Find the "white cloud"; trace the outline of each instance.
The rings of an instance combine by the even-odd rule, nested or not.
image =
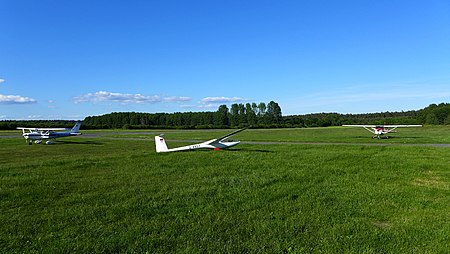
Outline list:
[[[220,106],[218,105],[223,104],[241,102],[249,101],[249,99],[242,98],[238,97],[206,97],[202,99],[201,99],[197,105],[189,104],[185,104],[180,106],[183,108],[190,109],[211,110],[215,110]]]
[[[36,103],[36,100],[28,97],[26,97],[15,95],[4,95],[0,94],[0,104],[29,104]]]
[[[208,110],[213,109],[217,109],[218,107],[218,105],[216,104],[205,104],[197,106],[197,108],[202,109]]]
[[[27,97],[16,95],[6,95],[0,94],[0,104],[30,104],[38,102],[35,99]],[[0,83],[4,83],[5,81],[5,80],[0,78]]]
[[[117,102],[125,104],[134,104],[155,103],[163,100],[158,96],[147,96],[140,94],[129,94],[117,93],[102,91],[94,93],[90,93],[76,97],[74,99],[75,103],[90,102],[96,103],[99,102]]]
[[[219,104],[224,103],[239,102],[248,101],[248,99],[246,99],[238,97],[205,97],[207,98],[203,98],[201,101],[202,104]]]
[[[173,96],[169,97],[166,97],[162,99],[166,102],[184,102],[191,101],[191,98],[189,97],[180,97]]]
[[[51,120],[75,120],[79,119],[80,120],[84,119],[84,116],[80,115],[64,115],[57,114],[53,115],[49,115],[43,116],[38,115],[34,116],[27,116],[30,118],[37,118]]]
[[[176,96],[168,97],[163,97],[156,95],[149,96],[147,95],[137,94],[117,93],[104,91],[100,91],[95,93],[90,93],[83,95],[75,97],[74,100],[75,103],[92,102],[90,103],[107,102],[115,102],[125,104],[143,104],[165,102],[184,102],[192,100],[188,97],[174,97]]]
[[[41,119],[44,117],[41,115],[30,115],[26,117],[28,118],[26,119],[34,119],[32,120],[37,119]]]

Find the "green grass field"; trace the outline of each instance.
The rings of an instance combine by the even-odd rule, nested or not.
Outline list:
[[[398,146],[394,144],[450,144],[450,127],[425,127],[416,129],[402,129],[389,140],[371,140],[370,133],[360,129],[336,128],[262,130],[247,130],[234,137],[243,141],[311,142],[315,144],[281,144],[277,145],[243,144],[226,151],[199,151],[159,154],[155,153],[152,133],[165,133],[169,146],[186,145],[169,140],[205,140],[225,134],[230,130],[194,131],[82,131],[86,136],[61,139],[54,145],[26,145],[18,132],[0,132],[0,145],[0,249],[2,253],[109,252],[154,253],[245,252],[298,253],[447,253],[450,249],[450,147]],[[329,142],[355,143],[389,143],[393,146],[344,145],[316,144]]]

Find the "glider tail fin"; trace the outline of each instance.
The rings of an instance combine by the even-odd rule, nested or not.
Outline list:
[[[157,153],[163,152],[167,152],[168,150],[168,148],[164,139],[163,136],[159,135],[161,136],[155,136],[155,140],[156,150]]]

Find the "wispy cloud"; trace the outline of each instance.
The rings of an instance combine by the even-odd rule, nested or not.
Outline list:
[[[180,97],[172,96],[170,97],[165,97],[164,96],[163,101],[168,102],[185,102],[193,100],[189,97]]]
[[[26,97],[15,95],[4,95],[0,94],[0,104],[32,104],[37,102],[36,100],[28,97]]]
[[[186,102],[192,99],[188,97],[163,97],[156,95],[151,95],[151,96],[139,94],[117,93],[104,91],[100,91],[95,93],[90,93],[75,97],[74,100],[75,103],[92,102],[90,103],[109,102],[114,102],[124,104],[147,104],[163,102]]]
[[[33,119],[31,120],[38,119],[43,119],[43,116],[41,115],[30,115],[26,117],[28,118],[26,119]]]
[[[0,78],[0,83],[6,82],[5,81],[5,80]]]
[[[447,101],[450,97],[450,91],[442,86],[434,87],[430,85],[414,85],[378,84],[366,85],[342,87],[339,89],[301,95],[294,100],[284,104],[288,114],[293,114],[317,112],[336,112],[359,113],[406,110],[415,109],[425,106],[431,103],[438,103],[442,101]]]
[[[39,117],[40,119],[57,120],[81,120],[85,118],[85,116],[79,115],[69,115],[53,114],[55,115],[39,116],[28,116],[31,117]]]
[[[202,105],[198,105],[197,108],[205,110],[210,110],[214,109],[214,110],[218,109],[218,105],[216,104],[200,104]]]
[[[92,102],[92,103],[105,102],[117,102],[125,104],[138,104],[151,103],[160,102],[161,98],[158,96],[147,96],[140,94],[132,94],[116,93],[104,91],[100,91],[95,93],[90,93],[75,97],[74,99],[75,103]]]
[[[248,99],[246,99],[238,97],[206,97],[199,101],[203,104],[217,104],[228,103],[241,102],[248,101]]]
[[[206,97],[202,99],[196,105],[192,104],[185,104],[180,106],[183,108],[190,109],[211,110],[216,110],[219,106],[221,104],[236,103],[240,103],[244,102],[249,101],[249,99],[238,97]]]
[[[327,94],[319,95],[319,94],[307,96],[302,99],[303,102],[306,102],[311,105],[327,105],[347,103],[368,102],[389,102],[398,100],[417,99],[442,99],[450,97],[450,92],[444,91],[397,91],[393,90],[391,91],[384,91],[369,93],[371,92],[359,92],[343,94],[333,94],[335,95]]]

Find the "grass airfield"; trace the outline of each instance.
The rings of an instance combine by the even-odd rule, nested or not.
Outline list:
[[[371,134],[363,129],[335,127],[330,128],[247,130],[233,137],[244,142],[240,145],[225,151],[195,151],[161,154],[155,152],[153,137],[156,133],[164,133],[169,147],[187,144],[183,140],[207,140],[227,134],[230,130],[206,130],[83,131],[83,136],[57,140],[55,145],[26,145],[19,132],[0,132],[0,168],[0,248],[3,253],[62,252],[104,252],[161,253],[176,252],[187,253],[210,252],[376,253],[447,253],[450,247],[450,147],[439,147],[432,144],[450,144],[450,127],[400,128],[390,139],[372,140]],[[271,146],[262,142],[274,142]]]

